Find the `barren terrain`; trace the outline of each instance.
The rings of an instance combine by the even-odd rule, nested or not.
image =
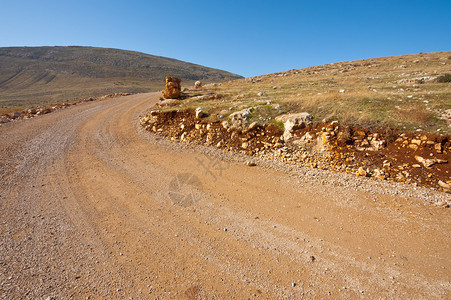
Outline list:
[[[289,165],[257,159],[257,166],[251,167],[245,164],[246,156],[206,147],[167,141],[142,129],[138,118],[157,102],[160,94],[142,94],[84,103],[28,120],[13,121],[0,126],[0,299],[6,299],[131,298],[137,299],[256,298],[423,298],[448,299],[451,294],[450,210],[433,204],[451,200],[449,194],[411,185],[371,180],[348,174]]]

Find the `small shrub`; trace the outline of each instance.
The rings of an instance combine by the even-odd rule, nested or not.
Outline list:
[[[442,83],[447,83],[451,82],[451,74],[446,74],[442,75],[437,78],[437,82]]]

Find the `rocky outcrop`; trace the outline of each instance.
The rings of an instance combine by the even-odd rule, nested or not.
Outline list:
[[[307,126],[312,124],[313,119],[312,115],[306,112],[301,112],[303,113],[289,114],[288,114],[276,117],[275,121],[280,122],[282,122],[284,126],[284,132],[283,137],[285,141],[286,141],[290,140],[293,136],[293,131],[299,129],[305,128]]]
[[[244,109],[240,111],[235,112],[231,114],[230,114],[229,118],[232,124],[232,127],[239,128],[245,128],[249,117],[249,115],[252,110],[252,108],[247,108],[249,109]]]
[[[224,120],[225,116],[214,118],[204,118],[202,109],[188,111],[152,111],[141,119],[142,126],[146,129],[174,140],[199,143],[228,151],[234,151],[261,158],[278,160],[291,164],[299,164],[311,167],[351,173],[361,177],[412,183],[431,186],[451,194],[449,174],[451,147],[451,138],[447,135],[419,133],[404,133],[386,129],[374,130],[343,125],[336,121],[330,122],[326,121],[308,126],[309,117],[305,118],[306,127],[297,129],[294,125],[289,133],[293,136],[287,142],[283,136],[286,132],[273,123],[264,125],[253,122],[248,126],[250,109],[241,110],[233,113],[228,120]],[[284,116],[278,119],[286,123],[290,120],[298,126],[303,127],[302,122]],[[415,150],[409,145],[416,145]]]
[[[167,99],[176,99],[180,98],[181,88],[181,81],[179,78],[173,77],[168,77],[170,76],[166,77],[166,83],[165,88],[162,92],[164,98]]]

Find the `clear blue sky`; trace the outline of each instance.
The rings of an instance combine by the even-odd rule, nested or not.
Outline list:
[[[258,75],[321,64],[375,57],[451,50],[451,0],[405,0],[314,1],[251,1],[247,0],[197,1],[155,1],[75,0],[71,1],[59,0],[0,0],[0,47],[13,46],[81,45],[126,49],[183,60],[248,76]]]

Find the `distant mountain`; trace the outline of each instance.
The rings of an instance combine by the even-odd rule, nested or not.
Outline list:
[[[182,85],[188,86],[199,80],[206,82],[219,82],[243,77],[224,71],[169,58],[125,50],[89,47],[69,46],[67,47],[12,47],[0,48],[0,110],[9,107],[20,107],[26,105],[35,105],[53,102],[68,101],[85,97],[96,96],[118,92],[145,92],[163,89],[165,76],[175,76],[182,79]]]

